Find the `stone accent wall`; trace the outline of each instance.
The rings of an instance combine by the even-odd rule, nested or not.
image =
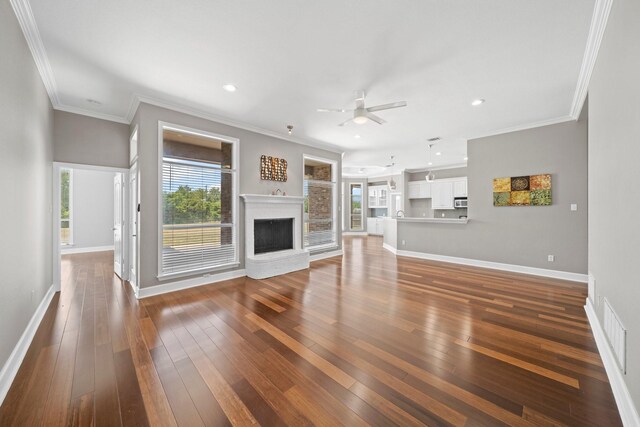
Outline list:
[[[328,231],[332,230],[332,225],[330,221],[332,218],[332,186],[325,186],[321,185],[310,185],[308,190],[309,198],[308,204],[309,232]],[[305,178],[313,180],[331,182],[331,165],[322,166],[305,166]],[[320,222],[315,222],[319,220],[327,220]]]

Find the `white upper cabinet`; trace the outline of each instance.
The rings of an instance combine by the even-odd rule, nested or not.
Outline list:
[[[467,197],[467,177],[461,177],[459,178],[455,178],[453,181],[453,193],[454,197]]]
[[[431,184],[432,196],[432,203],[431,207],[435,210],[454,209],[454,185],[453,181],[449,180],[436,180]]]
[[[387,208],[388,200],[388,188],[383,185],[378,186],[368,186],[368,208]]]
[[[420,181],[413,181],[408,183],[408,199],[417,199],[430,198],[432,197],[431,184],[425,180]]]
[[[432,198],[431,205],[432,209],[454,209],[454,198],[459,197],[467,197],[467,177],[455,177],[457,178],[437,179],[430,183],[425,180],[415,181],[408,182],[408,199],[417,199]]]

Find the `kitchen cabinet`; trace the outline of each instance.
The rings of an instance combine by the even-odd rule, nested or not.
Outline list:
[[[382,185],[380,186],[370,186],[368,189],[368,208],[387,208],[388,196],[388,190],[387,186]]]
[[[454,178],[453,181],[453,196],[456,197],[467,197],[467,177],[461,177],[459,178]]]
[[[454,184],[453,180],[436,180],[431,184],[432,202],[431,206],[433,210],[441,210],[454,209]]]
[[[384,218],[376,218],[371,217],[367,218],[367,233],[371,235],[383,235],[384,225]]]
[[[415,181],[408,182],[408,199],[419,199],[430,198],[432,197],[431,184],[425,180]]]

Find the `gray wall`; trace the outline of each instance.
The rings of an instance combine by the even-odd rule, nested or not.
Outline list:
[[[298,144],[252,132],[181,113],[143,103],[139,108],[131,125],[131,130],[139,124],[138,162],[141,188],[140,247],[142,248],[140,258],[140,287],[148,287],[172,282],[167,280],[161,282],[157,279],[158,259],[158,120],[240,139],[239,186],[239,194],[271,194],[272,190],[279,188],[291,196],[303,196],[303,155],[307,154],[330,159],[337,161],[337,177],[338,205],[340,206],[341,172],[341,154]],[[279,156],[286,159],[288,163],[288,182],[260,181],[259,161],[262,154]],[[244,206],[239,200],[239,249],[241,264],[239,268],[244,268]],[[338,211],[337,235],[338,248],[341,248],[341,213]]]
[[[74,248],[86,248],[113,245],[114,185],[114,173],[90,170],[74,169],[73,174],[73,238]]]
[[[465,225],[398,223],[398,249],[430,253],[578,273],[587,273],[587,125],[586,120],[542,127],[469,141],[467,149],[469,159],[467,170],[468,181],[469,223]],[[494,207],[492,197],[492,178],[534,174],[552,173],[553,206],[527,207]],[[570,211],[570,203],[578,203],[578,212]],[[547,262],[548,254],[555,254],[555,262]],[[404,238],[406,245],[400,244]]]
[[[72,163],[114,167],[129,168],[129,137],[130,129],[129,125],[122,124],[67,112],[55,111],[54,116],[54,161]]]
[[[615,0],[613,5],[589,88],[589,268],[596,280],[596,312],[603,323],[601,298],[607,298],[627,329],[628,361],[626,382],[636,407],[640,409],[640,313],[638,309],[640,301],[640,289],[636,268],[640,255],[640,228],[635,217],[640,210],[640,201],[637,188],[634,184],[640,181],[640,168],[638,164],[640,157],[640,80],[640,3],[636,0]]]
[[[0,8],[0,142],[0,180],[3,184],[3,198],[11,201],[11,206],[4,204],[0,210],[0,222],[3,226],[0,241],[0,342],[0,370],[17,343],[39,304],[52,284],[52,220],[50,212],[52,201],[53,110],[37,69],[9,1],[0,1]]]

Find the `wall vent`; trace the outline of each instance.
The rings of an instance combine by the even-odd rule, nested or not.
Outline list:
[[[626,331],[619,318],[611,306],[608,300],[604,298],[603,310],[604,312],[604,330],[614,354],[616,357],[619,367],[623,373],[626,373]]]

